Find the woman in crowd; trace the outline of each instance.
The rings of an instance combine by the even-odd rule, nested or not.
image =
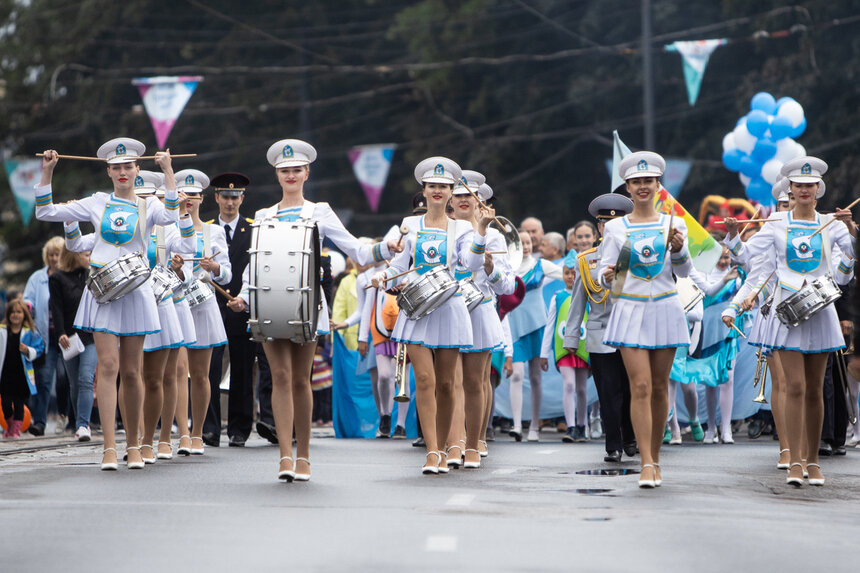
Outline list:
[[[52,237],[43,245],[42,258],[45,266],[35,272],[28,278],[23,295],[24,300],[30,304],[37,334],[42,338],[45,351],[43,360],[35,367],[36,393],[30,401],[32,420],[29,429],[30,433],[37,436],[44,435],[50,400],[57,374],[57,362],[60,355],[58,348],[58,334],[50,318],[49,290],[49,278],[57,269],[63,245],[63,237]],[[61,433],[65,430],[68,405],[67,382],[64,387],[57,387],[58,416],[57,433]]]
[[[84,292],[86,279],[89,273],[90,249],[76,252],[64,245],[60,257],[58,270],[49,277],[51,313],[55,332],[59,333],[58,344],[64,350],[71,347],[71,338],[77,335],[84,350],[63,362],[69,380],[71,399],[75,415],[75,437],[80,441],[87,441],[91,439],[90,419],[94,401],[93,384],[97,361],[96,349],[92,334],[75,328],[74,319]],[[66,241],[77,239],[81,235],[76,222],[65,228]]]

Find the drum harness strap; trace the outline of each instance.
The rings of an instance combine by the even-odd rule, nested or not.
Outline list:
[[[166,268],[167,264],[167,255],[164,226],[158,225],[156,228],[156,265],[161,266]]]

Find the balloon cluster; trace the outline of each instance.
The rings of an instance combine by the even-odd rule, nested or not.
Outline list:
[[[738,121],[735,128],[723,137],[723,163],[730,171],[739,172],[740,180],[744,185],[748,199],[767,204],[772,203],[771,190],[779,175],[780,169],[784,163],[795,157],[806,155],[806,149],[793,139],[804,133],[807,123],[802,106],[794,98],[786,97],[776,100],[770,93],[760,92],[751,99],[750,112]]]

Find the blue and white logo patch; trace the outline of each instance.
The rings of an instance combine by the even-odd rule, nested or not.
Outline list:
[[[815,270],[820,266],[822,254],[822,236],[819,234],[811,238],[810,237],[812,230],[808,228],[794,228],[788,227],[787,232],[786,257],[786,263],[789,269],[797,273],[806,274]]]
[[[105,210],[100,225],[100,231],[101,239],[110,244],[117,246],[123,245],[128,243],[133,239],[138,221],[137,206],[109,203],[105,206]]]
[[[115,153],[117,156],[126,155],[127,152],[124,144],[118,144],[115,149]]]
[[[805,163],[801,168],[801,174],[804,175],[811,175],[812,169],[811,171],[811,166],[809,163]]]
[[[641,159],[637,165],[637,169],[640,171],[647,171],[649,167],[647,162],[648,161],[642,160]]]
[[[282,154],[284,158],[290,158],[294,157],[294,152],[291,146],[289,145],[285,145],[283,149]]]
[[[634,276],[647,280],[651,280],[660,274],[663,268],[666,248],[663,234],[660,229],[645,229],[640,231],[629,232],[627,235],[631,245],[630,271]]]
[[[138,175],[138,176],[135,177],[134,182],[134,187],[136,188],[143,187],[144,185],[144,181],[142,177]]]
[[[194,185],[195,180],[193,175],[190,174],[186,176],[185,180],[185,184],[191,186],[189,185]]]
[[[442,164],[437,164],[434,169],[434,175],[443,175],[446,173]]]

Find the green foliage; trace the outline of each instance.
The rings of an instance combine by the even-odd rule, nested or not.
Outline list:
[[[629,0],[336,0],[236,3],[225,0],[103,1],[0,0],[0,76],[7,88],[0,102],[1,143],[7,154],[27,157],[49,147],[68,154],[91,155],[104,140],[121,135],[135,136],[154,150],[154,135],[132,78],[156,75],[201,75],[205,77],[169,137],[171,151],[199,153],[197,161],[176,161],[176,168],[196,167],[211,175],[238,169],[253,179],[243,210],[246,216],[276,201],[280,192],[264,154],[269,144],[285,136],[309,139],[320,152],[307,189],[309,197],[354,212],[349,226],[356,234],[377,235],[402,217],[417,186],[412,177],[413,165],[428,155],[449,155],[464,167],[483,171],[500,198],[498,211],[516,221],[530,214],[543,218],[546,228],[562,231],[584,216],[587,202],[610,187],[605,164],[614,128],[634,150],[643,145],[640,3]],[[810,126],[799,142],[831,163],[825,209],[857,195],[860,167],[854,159],[858,140],[858,69],[860,0],[806,1],[788,7],[778,0],[723,0],[719,2],[653,0],[656,152],[695,160],[681,200],[693,213],[704,195],[743,196],[740,182],[720,164],[722,137],[747,110],[750,97],[759,90],[794,97],[804,105]],[[352,145],[392,141],[399,146],[378,214],[371,214],[345,154]],[[661,48],[673,40],[730,37],[712,56],[696,107],[688,106],[680,57]],[[0,234],[10,257],[30,263],[18,276],[1,277],[6,282],[18,282],[39,265],[39,246],[60,227],[36,222],[26,229],[15,223],[3,224]],[[56,171],[55,197],[75,199],[108,186],[101,165],[63,160]],[[203,209],[214,215],[214,201],[207,199]],[[0,209],[16,209],[9,199]],[[3,178],[0,193],[10,193]]]

